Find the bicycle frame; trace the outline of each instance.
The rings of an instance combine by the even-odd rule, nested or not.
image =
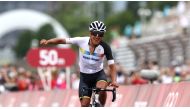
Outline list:
[[[114,102],[116,98],[116,88],[111,89],[107,89],[93,88],[82,88],[82,92],[84,92],[86,90],[91,90],[92,92],[92,102],[91,107],[97,107],[96,104],[99,103],[95,100],[97,99],[99,98],[96,98],[96,96],[99,92],[103,91],[107,91],[112,92],[112,102]]]

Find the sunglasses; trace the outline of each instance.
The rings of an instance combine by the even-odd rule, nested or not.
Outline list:
[[[91,32],[93,36],[103,37],[104,36],[104,32],[94,31],[92,32]]]

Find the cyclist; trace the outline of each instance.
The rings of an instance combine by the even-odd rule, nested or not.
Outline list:
[[[79,91],[79,95],[82,108],[83,107],[87,107],[91,104],[90,103],[92,92],[89,90],[82,91],[83,88],[91,88],[95,87],[99,88],[104,89],[108,86],[112,86],[113,87],[118,88],[118,85],[116,81],[116,70],[115,65],[110,46],[103,41],[102,39],[106,31],[106,27],[104,23],[100,21],[93,21],[89,26],[90,36],[69,38],[55,38],[47,40],[43,38],[40,42],[41,45],[54,44],[75,44],[79,46],[79,60],[80,76]],[[103,61],[104,57],[106,57],[110,70],[111,82],[109,83],[108,84],[107,79],[105,73],[103,69]],[[107,95],[106,92],[100,92],[99,95],[99,100],[102,106],[104,106],[106,102]]]

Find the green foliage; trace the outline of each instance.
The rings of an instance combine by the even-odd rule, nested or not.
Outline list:
[[[106,17],[106,24],[108,28],[108,29],[105,39],[108,43],[109,42],[112,40],[112,37],[110,37],[112,29],[114,28],[114,29],[116,28],[118,30],[119,34],[123,33],[123,31],[125,27],[127,24],[134,25],[135,22],[140,20],[140,16],[138,14],[138,9],[140,8],[140,4],[144,1],[128,1],[128,5],[127,10],[124,11],[120,13],[115,14],[111,14],[107,19]],[[167,5],[173,7],[171,6],[176,6],[177,2],[175,1],[148,1],[144,4],[146,4],[144,8],[147,8],[153,11],[158,10],[162,11],[164,7],[165,6]]]
[[[92,14],[96,17],[92,18],[86,14],[86,10],[84,10],[85,5],[85,1],[74,1],[76,2],[70,1],[66,1],[62,2],[58,2],[60,7],[56,12],[52,13],[51,12],[51,16],[55,18],[59,22],[63,25],[68,32],[70,36],[70,37],[83,36],[89,35],[88,27],[90,22],[94,20],[100,20],[97,15],[98,3],[94,1],[89,1],[94,4],[92,5],[94,6],[95,4],[95,12],[94,10]],[[104,40],[109,43],[112,39],[111,33],[113,29],[119,30],[118,31],[118,33],[122,35],[124,29],[127,24],[134,25],[135,21],[137,21],[140,19],[138,13],[137,14],[139,7],[140,9],[140,3],[143,1],[128,1],[127,9],[122,12],[118,13],[113,13],[112,8],[112,2],[108,1],[97,1],[102,4],[103,4],[104,8],[104,18],[103,20],[107,26],[107,31],[105,35]],[[42,39],[49,39],[55,37],[55,35],[52,26],[48,24],[47,24],[43,26],[42,26],[39,31],[35,33],[30,31],[25,31],[21,36],[18,41],[16,46],[14,49],[16,52],[17,57],[23,57],[31,46],[31,42],[34,38],[39,40]],[[145,8],[148,8],[152,10],[152,11],[157,10],[163,10],[163,7],[167,5],[171,7],[176,5],[178,1],[147,1],[146,4]]]
[[[106,40],[106,42],[110,42],[112,39],[111,35],[110,37],[112,29],[115,28],[118,30],[119,34],[121,34],[124,28],[127,24],[132,24],[133,26],[133,23],[138,19],[136,18],[135,18],[133,13],[130,12],[132,11],[125,11],[127,12],[122,12],[117,14],[117,15],[112,16],[106,19],[106,24],[108,28],[107,29],[107,34],[106,32],[104,40]]]
[[[19,38],[16,45],[13,49],[16,53],[16,56],[19,58],[21,58],[25,56],[31,45],[32,38],[35,36],[35,33],[31,31],[26,30],[26,31],[23,32]]]
[[[52,26],[50,24],[46,24],[42,26],[39,30],[39,31],[36,32],[36,36],[34,38],[38,39],[39,40],[44,39],[48,39],[56,37],[56,35],[54,31]]]
[[[132,14],[133,12],[133,18],[137,18],[135,17],[139,18],[139,17],[137,12],[140,6],[139,7],[140,3],[139,1],[129,1],[128,4],[128,6],[127,10],[131,12]],[[134,22],[133,21],[133,23],[134,23]]]
[[[86,35],[88,28],[88,27],[90,20],[88,16],[85,16],[85,14],[82,7],[80,6],[83,5],[83,2],[63,2],[60,10],[56,12],[56,14],[53,13],[52,16],[56,18],[66,29],[70,35],[70,37],[82,36]]]
[[[105,15],[104,16],[106,20],[111,14],[112,16],[111,12],[112,14],[112,8],[111,3],[113,2],[101,1],[104,5],[104,13]]]
[[[166,6],[167,5],[173,7],[171,6],[176,6],[178,1],[163,1],[165,2],[157,1],[149,1],[147,5],[147,9],[148,8],[152,10],[163,10],[164,6]]]
[[[14,50],[16,54],[17,58],[23,58],[31,47],[31,43],[33,39],[37,39],[39,41],[42,39],[47,39],[54,38],[55,36],[55,34],[53,28],[50,24],[46,24],[42,26],[39,30],[40,31],[34,32],[28,30],[24,31],[20,37],[19,38],[17,42],[15,48],[14,46]]]
[[[112,10],[112,2],[108,1],[90,1],[90,3],[94,4],[89,8],[93,9],[95,8],[96,9],[92,11],[92,13],[94,16],[94,18],[90,18],[92,17],[86,15],[85,13],[84,6],[85,2],[84,1],[70,2],[72,1],[68,1],[64,2],[60,2],[61,7],[57,12],[53,13],[52,12],[52,16],[56,18],[66,29],[71,37],[82,36],[84,36],[89,34],[88,30],[88,26],[91,21],[95,20],[99,20],[98,16],[97,15],[98,4],[103,4],[104,8],[104,22],[106,23],[107,27],[107,31],[105,35],[106,37],[103,39],[107,42],[109,42],[112,40],[111,33],[111,32],[113,28],[116,28],[120,31],[117,31],[121,34],[127,24],[134,25],[135,21],[139,21],[141,19],[140,18],[137,12],[140,7],[140,3],[141,5],[143,1],[128,1],[127,10],[122,11],[124,12],[116,13],[114,14]],[[177,2],[165,1],[149,1],[145,2],[145,8],[149,8],[149,9],[153,10],[157,9],[162,10],[165,5],[169,5],[171,6],[176,5]]]

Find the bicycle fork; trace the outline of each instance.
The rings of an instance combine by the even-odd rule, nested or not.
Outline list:
[[[93,94],[92,97],[92,107],[95,107],[96,102],[96,98],[95,95],[97,94],[93,93],[91,94]]]
[[[91,93],[93,94],[92,97],[92,107],[97,107],[97,105],[101,105],[99,101],[99,93],[95,92]]]

